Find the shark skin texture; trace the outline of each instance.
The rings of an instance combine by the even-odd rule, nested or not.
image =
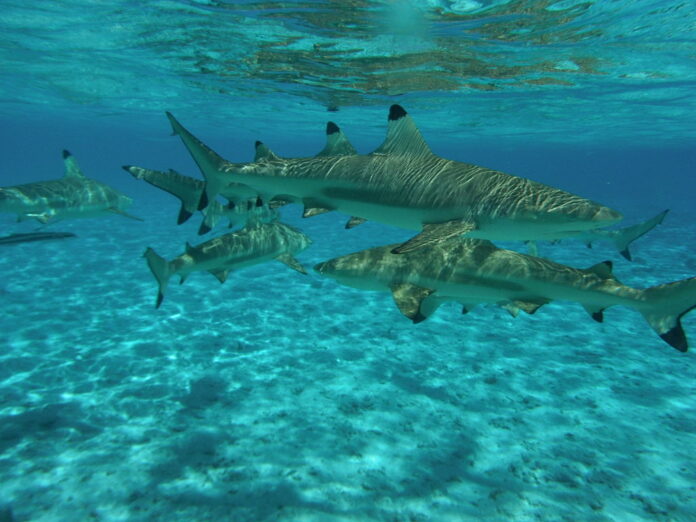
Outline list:
[[[213,229],[222,221],[227,220],[229,228],[246,225],[247,220],[253,219],[263,222],[271,222],[278,218],[275,202],[270,205],[262,204],[256,195],[246,200],[227,191],[228,201],[226,205],[216,200],[212,201],[203,211],[204,219],[199,228],[198,233],[202,235]],[[123,169],[129,172],[132,176],[173,195],[180,200],[181,206],[177,220],[178,225],[186,222],[197,210],[197,206],[204,188],[204,181],[180,174],[172,169],[167,172],[148,169],[136,166],[124,166]],[[245,186],[244,193],[248,192]]]
[[[551,240],[577,236],[587,231],[609,226],[621,220],[622,214],[598,203],[546,185],[475,165],[440,158],[431,152],[411,118],[401,106],[393,105],[389,111],[387,136],[383,144],[370,154],[319,155],[311,158],[282,158],[267,156],[250,163],[232,163],[225,160],[183,127],[171,114],[167,113],[174,132],[180,137],[202,172],[206,183],[198,208],[203,208],[231,183],[241,183],[250,187],[264,200],[276,198],[304,205],[303,215],[307,217],[334,210],[353,216],[353,224],[369,220],[418,231],[418,235],[394,248],[395,253],[403,253],[458,236],[496,240]]]
[[[221,283],[225,282],[230,272],[254,265],[273,260],[279,261],[306,275],[306,271],[293,256],[305,249],[311,244],[311,240],[299,230],[279,222],[267,223],[253,222],[242,229],[209,240],[197,246],[186,245],[185,252],[168,262],[148,246],[144,255],[148,265],[159,286],[155,307],[160,308],[170,278],[175,275],[180,276],[182,284],[191,272],[207,271],[216,277]]]
[[[60,179],[6,187],[0,187],[0,212],[17,213],[18,221],[33,218],[43,224],[52,223],[64,219],[89,218],[112,214],[118,214],[141,221],[141,219],[125,213],[132,203],[132,199],[107,185],[84,176],[75,159],[68,151],[63,151],[65,174]]]
[[[606,261],[585,269],[577,269],[548,260],[499,248],[489,241],[464,238],[455,238],[445,242],[400,255],[392,254],[394,245],[373,248],[339,257],[316,265],[315,271],[344,285],[364,290],[390,291],[400,311],[415,323],[425,320],[444,302],[453,301],[463,304],[463,314],[482,303],[497,304],[516,316],[521,310],[532,314],[540,307],[553,300],[575,301],[581,304],[594,320],[602,323],[604,308],[620,305],[636,309],[664,341],[681,352],[688,351],[688,344],[680,318],[696,306],[696,277],[652,287],[642,290],[625,286],[612,275],[612,262]]]

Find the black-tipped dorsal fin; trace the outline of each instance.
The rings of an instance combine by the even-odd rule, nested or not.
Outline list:
[[[64,175],[66,177],[70,177],[83,178],[85,177],[73,155],[67,150],[63,150],[62,154],[64,161],[65,170]]]
[[[265,144],[260,141],[255,141],[255,153],[254,162],[263,161],[273,161],[281,159],[267,147]]]
[[[586,269],[586,271],[594,274],[604,279],[608,278],[613,277],[612,271],[613,267],[613,263],[608,260],[596,264]]]
[[[315,157],[332,156],[344,156],[357,154],[357,152],[340,128],[334,122],[328,122],[326,129],[327,141],[325,147]]]
[[[418,129],[413,120],[400,105],[392,105],[389,112],[387,137],[380,147],[373,152],[381,154],[421,156],[433,154],[430,149],[422,137]]]

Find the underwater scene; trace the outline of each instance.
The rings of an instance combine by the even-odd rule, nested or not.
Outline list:
[[[684,1],[364,0],[239,1],[199,0],[7,1],[0,6],[0,431],[0,521],[694,521],[696,516],[696,322],[696,141],[696,5]]]

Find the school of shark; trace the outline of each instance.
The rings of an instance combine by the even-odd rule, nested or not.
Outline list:
[[[603,321],[605,308],[621,305],[637,310],[662,340],[682,353],[688,351],[688,341],[681,323],[682,317],[696,306],[696,277],[643,289],[632,288],[621,283],[612,273],[612,263],[607,260],[581,270],[537,256],[536,241],[580,240],[589,246],[598,241],[607,241],[630,262],[630,244],[661,224],[667,210],[641,223],[623,228],[608,228],[624,218],[612,208],[553,187],[491,169],[439,157],[431,151],[410,115],[398,104],[389,109],[387,135],[383,143],[369,154],[359,154],[336,123],[326,125],[326,146],[310,158],[281,158],[257,140],[253,162],[235,163],[225,160],[167,113],[171,125],[201,171],[202,180],[171,171],[161,171],[130,165],[122,167],[134,177],[177,197],[182,202],[176,223],[182,224],[199,211],[203,217],[198,234],[206,234],[223,223],[233,230],[195,246],[186,243],[183,254],[168,262],[148,246],[143,256],[158,285],[156,307],[161,307],[170,277],[177,275],[182,283],[192,272],[207,271],[223,284],[230,274],[245,267],[276,260],[307,276],[307,272],[295,256],[313,243],[302,231],[281,222],[279,207],[299,203],[306,218],[337,210],[349,216],[345,229],[372,221],[414,231],[415,235],[403,243],[380,246],[331,259],[314,266],[315,273],[359,290],[390,292],[399,311],[414,324],[426,320],[443,302],[456,301],[466,314],[479,304],[496,304],[512,314],[533,313],[551,301],[577,301],[594,321]],[[70,154],[64,151],[65,173],[63,179],[0,188],[0,212],[12,212],[20,219],[34,218],[42,223],[114,213],[137,219],[125,212],[132,199],[103,184],[85,177]],[[527,254],[496,247],[497,240],[523,241],[530,247]]]

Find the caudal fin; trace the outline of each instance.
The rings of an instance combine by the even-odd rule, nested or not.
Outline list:
[[[642,314],[651,326],[663,340],[681,352],[686,352],[688,348],[688,342],[681,323],[681,318],[687,313],[696,307],[696,277],[690,278],[649,288],[644,291],[645,300],[652,306],[646,310],[641,310]]]
[[[144,256],[151,271],[158,283],[158,293],[156,303],[156,308],[159,308],[163,300],[168,281],[172,274],[169,264],[166,260],[157,254],[152,248],[148,247],[145,252]]]
[[[629,248],[630,244],[650,231],[662,222],[669,210],[664,211],[650,219],[638,224],[613,231],[614,235],[611,239],[616,248],[624,258],[631,261],[632,257]]]
[[[227,182],[225,181],[224,176],[221,172],[221,167],[228,162],[223,158],[197,138],[181,125],[171,113],[167,112],[166,114],[172,126],[173,133],[179,136],[201,171],[205,179],[205,186],[200,198],[198,206],[198,210],[204,210],[212,200],[218,195]]]

